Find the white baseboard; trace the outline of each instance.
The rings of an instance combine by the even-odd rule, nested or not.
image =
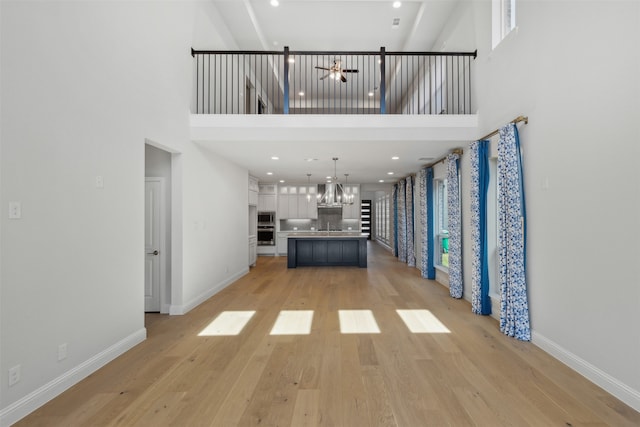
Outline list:
[[[105,365],[146,339],[146,329],[142,328],[84,362],[70,370],[15,402],[4,408],[0,412],[0,426],[8,426],[15,423],[65,391]]]
[[[378,240],[372,240],[377,244],[383,248],[390,252],[392,252],[392,248],[390,246],[383,242]]]
[[[545,337],[532,330],[532,343],[551,355],[602,388],[606,391],[633,408],[637,411],[640,411],[640,391],[632,389],[632,388],[594,366]]]
[[[181,315],[185,314],[225,288],[229,285],[245,275],[249,273],[249,268],[247,267],[236,273],[228,278],[217,284],[205,292],[183,305],[171,305],[169,312],[172,315]]]

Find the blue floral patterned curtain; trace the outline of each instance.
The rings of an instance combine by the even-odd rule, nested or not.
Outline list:
[[[525,246],[526,230],[525,204],[521,152],[518,132],[515,124],[511,123],[500,128],[500,137],[498,147],[498,199],[499,257],[499,269],[501,296],[500,329],[505,334],[527,342],[531,339],[526,280],[525,278],[526,264]]]
[[[447,172],[448,223],[449,239],[449,281],[450,295],[455,298],[461,298],[463,293],[462,270],[461,247],[461,207],[459,181],[459,155],[453,153],[447,156],[448,165]]]
[[[422,277],[429,279],[435,279],[435,271],[433,255],[434,255],[433,240],[430,235],[433,225],[433,168],[426,168],[421,170],[418,176],[421,205],[420,206],[421,237],[422,241],[421,268]]]
[[[393,245],[392,247],[393,251],[393,255],[397,257],[398,255],[398,193],[398,185],[394,184],[392,191],[392,201],[393,223]]]
[[[414,226],[414,209],[413,186],[413,177],[410,176],[406,178],[406,207],[405,211],[406,215],[406,256],[408,266],[415,267],[416,263],[415,257]]]
[[[398,181],[398,199],[397,203],[398,207],[398,260],[402,262],[407,262],[407,221],[406,198],[406,185],[404,180]]]
[[[475,141],[470,146],[471,180],[471,220],[472,242],[472,313],[487,315],[491,314],[491,304],[489,293],[488,255],[487,234],[487,195],[489,184],[489,140]]]
[[[418,189],[418,197],[420,201],[418,208],[418,219],[420,226],[420,235],[418,238],[421,243],[420,258],[420,264],[419,268],[421,272],[421,277],[426,277],[426,272],[427,270],[426,265],[428,253],[427,246],[427,240],[426,236],[428,236],[426,228],[427,227],[426,220],[426,169],[422,169],[418,171],[416,178],[416,182]]]

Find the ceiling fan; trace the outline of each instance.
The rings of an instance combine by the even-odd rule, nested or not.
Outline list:
[[[337,59],[333,61],[333,65],[329,68],[325,67],[315,66],[316,69],[325,70],[329,72],[324,75],[318,80],[323,80],[329,77],[335,80],[339,79],[343,82],[347,81],[345,73],[358,73],[358,69],[343,69],[341,66],[341,60]]]

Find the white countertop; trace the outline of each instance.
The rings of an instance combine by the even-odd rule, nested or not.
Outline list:
[[[354,237],[366,237],[369,235],[367,233],[363,233],[359,231],[292,231],[287,233],[288,237],[296,237],[319,238],[331,238]]]

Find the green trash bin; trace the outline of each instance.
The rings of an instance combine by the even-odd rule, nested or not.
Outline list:
[[[442,253],[448,253],[449,245],[449,237],[448,230],[442,230],[440,234],[442,237]]]

